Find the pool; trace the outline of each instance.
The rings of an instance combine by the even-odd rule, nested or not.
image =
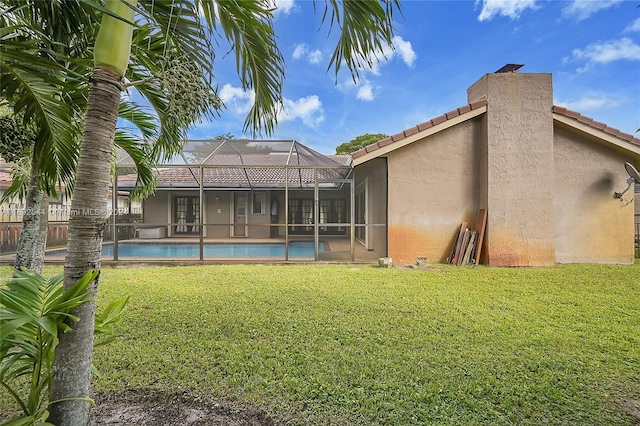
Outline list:
[[[203,245],[205,258],[285,258],[285,243],[207,243]],[[195,243],[127,243],[118,243],[118,257],[159,258],[177,258],[194,257],[199,258],[200,250],[199,244]],[[289,243],[289,258],[314,258],[314,241],[296,241]],[[102,256],[113,257],[113,244],[103,245]],[[326,251],[324,242],[319,242],[319,251]]]

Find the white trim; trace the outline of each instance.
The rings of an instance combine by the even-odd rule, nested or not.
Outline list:
[[[356,186],[355,194],[355,198],[354,202],[357,204],[358,197],[360,193],[364,192],[364,224],[367,225],[370,223],[369,213],[370,213],[369,203],[370,199],[369,194],[369,179],[367,176],[361,183]],[[364,241],[357,237],[358,233],[356,231],[355,239],[360,243],[368,250],[372,250],[373,241],[370,234],[371,230],[369,226],[365,226]],[[357,217],[353,219],[357,221]],[[362,191],[362,186],[364,188]]]
[[[409,144],[439,132],[476,117],[486,112],[488,107],[485,105],[445,121],[444,122],[394,142],[367,153],[360,157],[353,158],[352,162],[354,167],[368,161],[384,155],[390,152],[405,146]]]
[[[240,238],[244,237],[244,238],[248,237],[249,227],[249,213],[248,209],[249,205],[249,197],[246,195],[251,193],[244,191],[230,191],[230,202],[230,237],[235,237],[235,220],[236,216],[235,205],[235,198],[236,194],[241,194],[245,195],[245,201],[244,205],[245,209],[245,229],[244,236],[240,236]]]
[[[553,119],[572,128],[588,134],[604,142],[606,142],[624,150],[632,153],[640,157],[640,146],[598,129],[569,117],[557,113],[553,113]]]
[[[265,206],[267,201],[267,196],[265,191],[251,191],[251,214],[254,215],[264,215],[268,212]],[[260,194],[262,200],[260,205],[261,211],[256,213],[254,210],[255,194]]]
[[[169,193],[167,197],[168,215],[168,223],[173,223],[173,202],[174,194],[170,193]],[[173,235],[173,226],[169,225],[171,226],[168,226],[167,235],[169,237]]]
[[[206,192],[202,192],[202,198],[199,203],[202,203],[202,216],[200,220],[202,224],[203,237],[207,237],[207,225],[206,227],[207,219],[206,221],[207,215],[207,205],[206,201],[208,197]]]

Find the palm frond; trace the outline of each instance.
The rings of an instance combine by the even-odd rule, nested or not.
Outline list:
[[[55,196],[56,184],[60,181],[67,183],[72,180],[77,156],[77,135],[79,130],[73,119],[75,113],[61,93],[65,87],[69,92],[73,92],[72,79],[63,67],[39,56],[34,41],[3,40],[0,46],[0,94],[12,103],[15,115],[21,117],[27,125],[33,123],[32,127],[37,129],[34,151],[44,176],[43,189]]]
[[[355,0],[326,0],[322,20],[323,24],[329,19],[329,32],[331,33],[335,26],[340,29],[340,36],[328,66],[329,71],[333,66],[336,78],[343,64],[348,68],[354,81],[359,80],[359,71],[373,66],[374,60],[383,52],[385,47],[393,49],[393,17],[395,9],[401,12],[400,0],[365,1]]]
[[[0,288],[0,383],[13,397],[23,410],[24,415],[14,421],[18,422],[26,418],[42,418],[45,412],[43,405],[45,392],[49,385],[52,374],[52,366],[55,347],[58,343],[58,333],[69,328],[65,321],[78,319],[69,314],[70,310],[87,302],[90,295],[88,290],[89,284],[97,277],[97,272],[91,271],[66,291],[63,288],[63,274],[48,279],[30,270],[15,270],[15,277],[4,288]],[[15,384],[16,380],[23,376],[30,376],[29,394],[25,397],[20,396],[21,391]]]
[[[282,87],[284,79],[284,59],[277,45],[272,19],[272,9],[270,1],[244,1],[214,2],[210,0],[200,0],[196,2],[203,12],[208,25],[214,29],[220,28],[222,34],[233,48],[236,60],[236,67],[243,89],[255,91],[255,101],[246,119],[243,131],[249,131],[255,136],[264,132],[268,135],[272,134],[277,124],[277,117],[282,105]]]
[[[131,196],[135,198],[140,197],[147,197],[155,192],[156,186],[155,161],[152,152],[152,147],[134,135],[117,130],[115,141],[118,147],[124,150],[128,156],[132,159],[135,165],[137,176],[136,182],[131,191]]]

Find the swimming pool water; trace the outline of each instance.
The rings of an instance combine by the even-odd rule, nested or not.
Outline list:
[[[204,245],[204,258],[285,258],[285,243],[209,243]],[[199,243],[119,243],[118,248],[118,257],[164,258],[181,257],[199,257]],[[297,241],[289,243],[289,258],[295,258],[314,257],[314,241]],[[113,257],[113,244],[103,246],[102,256]],[[325,251],[324,242],[319,242],[319,251]]]

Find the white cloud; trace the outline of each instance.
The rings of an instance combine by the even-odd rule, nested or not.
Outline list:
[[[393,60],[394,57],[399,56],[408,67],[412,68],[417,57],[415,51],[413,50],[411,42],[405,40],[400,36],[394,36],[392,39],[392,46],[383,46],[383,50],[374,54],[371,61],[372,65],[370,71],[375,75],[379,75],[380,71],[379,69],[381,65],[385,64]]]
[[[310,64],[317,64],[321,62],[322,60],[322,52],[317,49],[308,53],[307,58]]]
[[[586,60],[587,62],[585,66],[577,70],[581,72],[586,71],[591,64],[600,63],[607,63],[619,60],[640,60],[640,46],[630,39],[625,37],[620,39],[608,41],[600,43],[594,43],[590,44],[583,49],[574,49],[572,53],[575,60]]]
[[[476,0],[476,4],[482,4],[482,9],[478,19],[480,21],[490,20],[497,15],[508,17],[515,20],[519,18],[522,13],[527,9],[537,9],[536,0]]]
[[[278,114],[278,121],[281,122],[291,121],[299,119],[306,125],[310,127],[315,127],[324,121],[324,112],[322,103],[317,95],[311,95],[297,100],[293,100],[285,98]],[[224,103],[228,110],[236,114],[246,115],[254,103],[255,95],[254,91],[245,91],[239,87],[234,87],[229,84],[225,84],[219,92],[219,96]]]
[[[624,31],[625,33],[628,32],[640,32],[640,18],[638,18],[630,24]]]
[[[230,110],[238,114],[244,114],[248,113],[254,102],[255,94],[253,91],[245,91],[238,87],[234,87],[229,84],[225,84],[220,91],[219,95],[225,106]]]
[[[373,87],[370,82],[364,82],[366,83],[362,83],[358,84],[357,99],[367,102],[373,101],[374,99]]]
[[[295,10],[295,0],[270,0],[270,6],[273,6],[275,8],[274,15],[276,17],[282,14],[289,14]]]
[[[308,51],[308,49],[304,43],[300,44],[297,44],[294,49],[292,56],[295,59],[299,59],[303,57]]]
[[[322,52],[318,49],[310,51],[308,47],[305,43],[301,43],[296,45],[292,54],[292,57],[296,60],[304,58],[311,64],[319,64],[322,60]]]
[[[586,96],[573,101],[554,100],[554,105],[560,106],[577,112],[588,111],[592,111],[601,109],[616,108],[622,104],[622,100],[614,98],[605,94]]]
[[[405,41],[402,37],[398,36],[394,36],[392,40],[395,48],[398,53],[407,66],[413,67],[415,61],[417,56],[415,52],[412,47],[411,42]]]
[[[624,1],[622,0],[600,0],[596,1],[592,0],[573,0],[563,10],[563,14],[568,17],[573,17],[579,21],[584,20],[601,10],[606,9]]]
[[[302,98],[301,98],[296,101],[284,98],[283,107],[278,117],[279,122],[291,121],[299,119],[306,125],[310,127],[315,127],[324,121],[324,113],[322,103],[317,95],[312,95]]]

